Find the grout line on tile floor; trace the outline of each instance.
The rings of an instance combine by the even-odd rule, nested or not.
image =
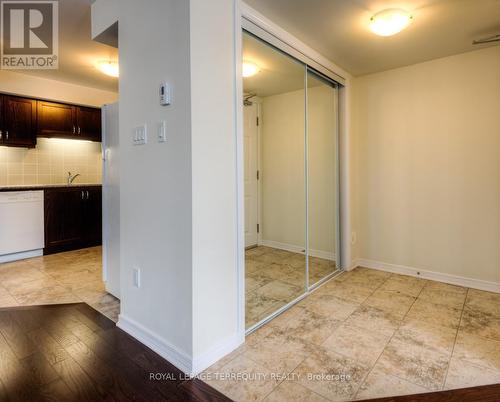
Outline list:
[[[453,357],[454,352],[458,338],[458,334],[459,334],[462,321],[465,308],[465,306],[469,292],[469,288],[466,288],[466,293],[464,301],[462,307],[460,318],[455,336],[455,338],[448,362],[447,368],[444,377],[441,389],[444,389],[448,376],[450,364]]]

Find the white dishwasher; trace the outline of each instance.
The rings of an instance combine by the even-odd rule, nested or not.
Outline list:
[[[44,242],[44,195],[43,191],[7,191],[5,192],[0,192],[0,262],[6,262],[35,256],[43,254]]]

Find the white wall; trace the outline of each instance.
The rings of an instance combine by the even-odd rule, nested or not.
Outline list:
[[[223,345],[228,342],[243,341],[242,334],[237,334],[238,324],[237,216],[236,181],[236,105],[241,109],[241,100],[236,98],[236,69],[235,38],[240,36],[235,33],[235,2],[231,0],[206,1],[202,0],[190,0],[191,107],[192,185],[193,299],[194,345],[193,356],[198,360],[217,345]]]
[[[148,345],[186,372],[199,371],[236,347],[244,338],[238,333],[236,248],[235,107],[236,103],[235,84],[234,0],[201,1],[151,0],[148,5],[132,0],[98,0],[93,6],[93,13],[99,15],[93,28],[93,35],[118,20],[120,64],[119,102],[121,202],[121,311],[119,326]],[[158,87],[163,80],[170,83],[173,95],[172,105],[165,107],[159,106]],[[149,142],[141,147],[132,145],[132,128],[147,123]],[[167,122],[167,143],[157,143],[156,128],[161,119]],[[132,286],[133,268],[141,268],[141,288]]]
[[[500,283],[500,118],[500,48],[498,46],[354,79],[354,101],[353,122],[357,148],[357,191],[359,255],[362,259],[406,266],[452,275]]]
[[[261,170],[262,212],[262,240],[305,248],[305,197],[304,126],[304,91],[300,90],[262,98]],[[312,253],[333,256],[336,244],[336,206],[335,193],[336,179],[335,154],[336,106],[332,88],[324,86],[315,86],[308,89],[308,126],[309,132],[308,149],[309,171],[309,240]]]
[[[5,70],[0,70],[0,92],[4,92],[24,96],[85,105],[99,107],[107,103],[115,102],[118,98],[118,94],[114,92],[63,82]]]

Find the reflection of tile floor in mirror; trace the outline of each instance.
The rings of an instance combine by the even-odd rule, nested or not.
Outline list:
[[[246,251],[245,283],[246,289],[246,327],[248,328],[260,321],[304,293],[305,285],[305,255],[263,246],[259,246]],[[311,256],[310,265],[310,283],[314,284],[329,274],[335,271],[335,262]]]
[[[428,392],[436,390],[460,388],[500,382],[500,294],[491,293],[362,268],[358,268],[331,280],[298,304],[249,336],[245,344],[204,372],[212,375],[206,382],[236,401],[339,401]],[[232,373],[248,374],[247,381],[231,378]],[[227,378],[216,378],[215,373],[223,373]]]
[[[0,264],[0,308],[24,305],[34,305],[85,302],[116,322],[119,311],[119,300],[106,292],[102,278],[102,251],[101,246],[56,254]]]

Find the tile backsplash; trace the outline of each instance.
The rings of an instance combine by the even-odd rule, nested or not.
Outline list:
[[[56,184],[65,184],[69,170],[73,174],[79,173],[81,175],[75,179],[74,184],[82,183],[97,184],[102,183],[102,172],[101,143],[77,140],[46,138],[38,138],[36,148],[32,149],[0,146],[0,186],[13,185],[33,185]]]

